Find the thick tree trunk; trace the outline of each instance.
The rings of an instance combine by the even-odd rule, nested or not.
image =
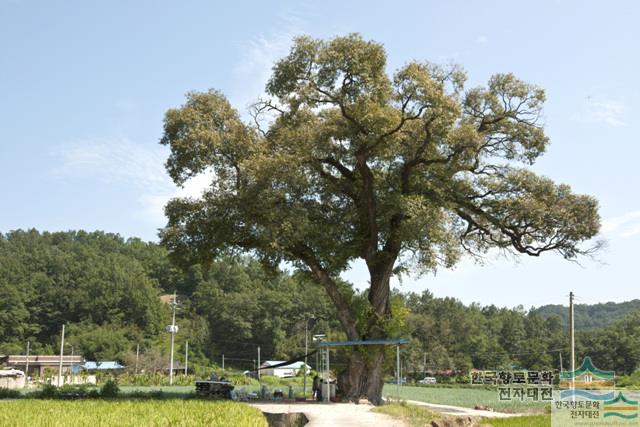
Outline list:
[[[360,399],[365,398],[375,405],[382,404],[382,394],[384,371],[384,348],[377,346],[361,346],[353,350],[348,367],[338,375],[338,385],[340,393],[345,399],[356,402]]]
[[[345,398],[352,401],[357,401],[362,398],[368,399],[372,404],[377,405],[381,404],[383,400],[382,393],[384,382],[384,370],[385,350],[384,346],[360,346],[353,349],[347,369],[339,374],[338,387]],[[372,285],[369,292],[369,300],[371,307],[367,324],[367,331],[362,337],[366,340],[379,340],[388,338],[384,325],[390,316],[389,285],[390,273],[385,272],[381,275],[372,275]]]
[[[311,249],[301,244],[292,250],[311,270],[336,306],[337,316],[349,340],[355,341],[364,340],[380,340],[388,338],[385,326],[391,315],[389,298],[390,294],[389,284],[398,249],[371,255],[367,260],[371,281],[368,298],[370,304],[366,326],[364,332],[356,329],[356,317],[349,303],[340,292],[334,280],[316,259]],[[365,398],[375,405],[382,404],[382,392],[384,381],[384,363],[385,351],[384,346],[367,346],[353,348],[347,369],[338,375],[338,389],[341,395],[348,400],[355,401]]]

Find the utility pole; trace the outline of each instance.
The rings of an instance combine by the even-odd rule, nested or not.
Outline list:
[[[71,384],[75,384],[76,376],[75,372],[74,371],[73,365],[71,365],[71,373],[70,371],[71,377]],[[74,347],[75,346],[71,345],[71,354],[73,360],[74,352]],[[72,363],[73,363],[73,361],[69,362]]]
[[[425,379],[426,377],[426,364],[427,354],[428,353],[424,352],[423,365],[423,370]]]
[[[170,330],[171,334],[170,351],[170,363],[169,382],[171,386],[173,382],[173,378],[174,344],[174,339],[176,330],[175,319],[175,315],[177,299],[176,291],[174,291],[172,307],[172,324]]]
[[[139,344],[137,344],[136,353],[135,371],[136,376],[138,374],[138,370],[139,354]]]
[[[330,400],[330,346],[326,346],[326,374],[325,378],[326,384],[326,397],[324,390],[320,393],[322,394],[325,401],[325,402],[329,402]],[[321,384],[321,389],[323,386],[321,382]]]
[[[570,296],[569,309],[569,314],[571,351],[571,362],[570,360],[571,368],[571,389],[575,390],[575,346],[574,323],[574,293],[570,291],[569,298]]]
[[[223,353],[222,356],[222,370],[225,370],[225,357]]]
[[[30,345],[30,341],[27,341],[26,354],[26,361],[25,374],[27,378],[27,382],[28,382],[29,374],[29,359]]]
[[[58,386],[61,387],[63,382],[62,377],[63,362],[64,346],[65,326],[64,324],[62,325],[61,340],[60,352],[59,363],[59,371]]]
[[[258,346],[257,351],[257,355],[258,359],[257,364],[257,371],[258,379],[260,382],[261,377],[260,366],[261,366],[260,357],[260,346]]]
[[[188,347],[189,349],[188,341],[186,341],[185,348],[185,362],[184,375],[186,376],[188,372]]]
[[[400,401],[400,397],[401,375],[400,354],[400,346],[398,343],[396,346],[396,368],[397,390],[397,396],[398,402]]]
[[[560,371],[562,374],[563,368],[562,357],[562,353],[563,352],[559,351],[559,355],[560,367]]]
[[[308,342],[308,329],[309,319],[308,317],[305,321],[305,351],[303,371],[303,395],[305,400],[306,400],[307,394],[307,369],[306,371],[307,364]]]

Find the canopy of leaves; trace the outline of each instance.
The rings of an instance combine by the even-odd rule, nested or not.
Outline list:
[[[245,123],[220,91],[190,92],[184,105],[166,112],[162,142],[172,150],[166,168],[178,185],[207,169],[215,172],[212,185],[201,199],[173,199],[167,206],[168,225],[162,232],[162,240],[176,259],[188,265],[213,259],[228,250],[253,253],[274,266],[283,260],[334,276],[357,258],[364,258],[372,274],[388,274],[400,260],[410,260],[423,271],[456,264],[464,250],[479,255],[494,247],[534,256],[552,250],[571,260],[591,250],[579,245],[597,234],[600,222],[595,198],[573,194],[567,185],[559,185],[522,167],[541,156],[549,143],[540,120],[544,91],[509,74],[495,74],[485,87],[465,89],[465,73],[458,67],[441,67],[430,63],[410,62],[388,76],[384,47],[354,34],[326,41],[303,37],[296,39],[289,55],[276,63],[266,91],[270,98],[257,103],[252,110],[255,123]]]

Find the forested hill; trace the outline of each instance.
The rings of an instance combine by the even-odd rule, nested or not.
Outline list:
[[[235,358],[251,362],[257,346],[261,345],[264,358],[280,358],[301,350],[304,342],[302,319],[311,312],[328,320],[335,317],[322,289],[301,277],[279,272],[267,272],[254,260],[229,258],[213,264],[207,272],[196,266],[185,272],[171,266],[165,248],[133,238],[125,240],[118,235],[99,232],[72,231],[55,233],[17,230],[0,236],[0,354],[22,353],[28,340],[33,353],[50,354],[58,351],[61,325],[66,324],[66,343],[89,360],[116,359],[127,362],[138,345],[153,365],[162,365],[167,358],[168,340],[165,328],[170,322],[170,309],[159,297],[177,291],[179,304],[176,317],[180,330],[176,338],[177,352],[182,355],[188,339],[192,365],[209,365],[225,353],[231,364]],[[323,321],[318,326],[326,330],[336,327],[334,321]]]
[[[224,355],[227,367],[250,370],[260,345],[262,360],[283,360],[303,353],[305,346],[305,320],[312,316],[320,320],[309,324],[311,334],[326,334],[328,338],[338,340],[345,338],[336,320],[335,311],[324,290],[302,273],[265,270],[259,262],[249,258],[224,257],[205,269],[197,265],[185,271],[172,267],[164,247],[132,238],[126,240],[116,234],[83,231],[47,232],[17,230],[0,235],[0,354],[23,354],[29,341],[32,354],[55,354],[59,348],[61,326],[66,325],[65,352],[73,351],[89,360],[118,360],[129,366],[134,366],[136,347],[141,347],[140,367],[148,371],[163,370],[168,366],[169,337],[165,330],[170,321],[171,309],[160,297],[178,291],[176,358],[181,361],[188,340],[190,366],[205,372]],[[387,325],[390,336],[409,338],[410,342],[402,348],[403,371],[416,376],[423,375],[425,367],[432,372],[486,368],[558,368],[561,353],[568,355],[567,329],[562,325],[563,310],[556,314],[544,307],[533,311],[465,304],[453,298],[437,298],[427,290],[420,294],[392,292],[392,319]],[[625,308],[629,315],[607,327],[578,333],[576,337],[577,357],[591,356],[598,367],[628,374],[640,366],[640,312],[637,301],[612,306]],[[354,316],[363,319],[367,295],[356,291],[347,283],[340,283],[341,291],[354,309]],[[589,319],[578,305],[577,321],[597,324],[599,318],[613,321],[613,313]],[[601,313],[612,305],[602,304],[594,312]],[[393,371],[393,361],[390,357],[388,373]],[[623,310],[612,310],[619,319]]]
[[[574,308],[575,318],[575,328],[578,330],[592,330],[604,327],[614,323],[622,319],[631,313],[640,311],[640,299],[633,299],[635,300],[618,303],[613,302],[601,303],[591,305],[581,304],[576,304]],[[563,326],[567,327],[569,322],[568,307],[560,305],[545,305],[531,310],[545,318],[556,315],[560,317]]]

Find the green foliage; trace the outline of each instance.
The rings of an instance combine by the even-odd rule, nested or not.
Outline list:
[[[91,358],[118,358],[126,344],[138,339],[143,340],[155,335],[162,323],[163,310],[158,298],[160,293],[156,282],[148,277],[145,266],[132,255],[132,240],[125,242],[120,236],[111,234],[79,232],[41,233],[34,230],[25,231],[17,230],[0,237],[0,294],[10,299],[0,299],[7,304],[7,310],[0,310],[0,339],[2,352],[19,353],[27,340],[31,341],[31,353],[49,353],[60,344],[56,341],[63,323],[71,324],[66,341],[74,346],[77,352]],[[134,244],[140,249],[137,240]]]
[[[111,380],[109,380],[104,383],[100,389],[100,396],[110,398],[117,397],[120,390],[118,385],[115,381]]]
[[[101,393],[94,387],[87,385],[64,385],[56,389],[53,397],[48,398],[53,398],[65,400],[72,400],[79,399],[96,398],[101,397]]]
[[[595,199],[571,193],[570,188],[518,167],[517,163],[532,164],[545,150],[549,142],[539,121],[545,96],[543,90],[507,74],[494,74],[486,86],[464,90],[465,74],[457,67],[445,68],[427,63],[411,62],[387,76],[385,51],[382,45],[353,34],[328,40],[297,37],[289,55],[276,63],[266,89],[269,99],[257,103],[253,112],[264,129],[244,123],[223,94],[214,90],[188,93],[185,105],[166,112],[162,142],[172,150],[166,166],[177,185],[207,169],[215,171],[213,184],[203,199],[173,199],[167,206],[168,224],[161,237],[175,259],[186,265],[207,262],[229,250],[255,253],[272,266],[284,259],[313,272],[319,282],[326,279],[321,270],[333,276],[345,270],[351,261],[363,257],[375,277],[384,270],[388,276],[405,250],[421,270],[455,265],[464,249],[482,253],[495,246],[534,256],[552,250],[569,259],[590,251],[578,245],[596,235],[600,223]]]
[[[301,377],[283,378],[278,377],[274,376],[262,376],[261,378],[260,385],[266,385],[272,387],[279,387],[285,389],[290,386],[295,387],[302,386],[303,380]],[[307,379],[308,383],[309,388],[313,377],[309,375]]]
[[[176,198],[164,208],[169,221],[160,236],[172,259],[182,266],[208,265],[230,253],[251,254],[273,269],[285,261],[326,289],[346,337],[351,340],[388,338],[403,330],[410,314],[390,298],[390,277],[413,269],[422,272],[453,267],[466,252],[479,257],[493,248],[533,256],[552,251],[569,260],[591,253],[602,245],[582,246],[600,231],[597,201],[591,196],[574,194],[568,185],[558,184],[525,168],[545,152],[549,141],[540,122],[545,91],[510,74],[495,74],[484,87],[464,88],[465,74],[458,68],[411,61],[388,76],[384,46],[355,34],[324,40],[296,37],[289,55],[276,62],[266,89],[267,99],[258,101],[252,108],[253,123],[245,123],[223,94],[215,90],[188,93],[185,105],[166,111],[162,143],[172,150],[165,167],[177,185],[205,171],[212,170],[213,181],[201,198]],[[487,323],[488,338],[471,344],[482,353],[482,363],[492,366],[505,365],[511,360],[499,343],[514,350],[526,345],[524,323],[516,316],[501,324]],[[343,287],[338,277],[356,260],[365,261],[370,277],[369,289],[359,296]],[[365,365],[364,376],[379,382],[384,353],[382,349],[352,350],[352,356]],[[356,398],[367,388],[371,402],[379,403],[379,384],[371,388],[358,378],[351,378],[346,395]],[[452,361],[440,347],[437,355],[441,362],[471,368],[473,352]],[[240,334],[248,332],[246,325],[235,322],[230,326]]]
[[[594,305],[578,304],[574,304],[575,324],[576,330],[591,330],[605,327],[621,319],[627,315],[634,312],[640,311],[640,299],[618,303],[612,302],[593,304]],[[568,307],[560,305],[546,305],[533,309],[534,312],[546,318],[553,316],[559,316],[563,327],[568,327]]]
[[[607,366],[606,369],[615,370],[617,375],[634,373],[640,366],[640,311],[635,311],[605,328],[590,332],[580,333],[578,357],[591,356],[596,364],[602,366]]]
[[[41,233],[31,230],[0,235],[0,292],[32,307],[16,326],[12,317],[0,311],[0,351],[5,354],[23,353],[25,340],[30,340],[32,354],[55,354],[59,346],[59,322],[66,322],[66,343],[74,346],[75,353],[91,360],[118,360],[127,366],[127,371],[117,376],[121,385],[167,385],[166,367],[169,363],[168,336],[162,329],[169,321],[170,309],[159,300],[159,295],[183,288],[177,316],[180,331],[176,337],[176,360],[183,362],[186,338],[189,342],[189,376],[178,375],[173,379],[176,384],[191,386],[196,378],[207,378],[213,370],[232,379],[238,385],[256,386],[255,380],[219,369],[222,354],[226,355],[226,368],[252,369],[257,345],[261,346],[263,359],[285,359],[304,353],[304,320],[311,316],[320,318],[308,333],[327,333],[333,339],[342,339],[335,309],[325,291],[307,275],[268,271],[256,260],[231,258],[211,263],[206,269],[197,265],[184,272],[171,268],[165,249],[133,238],[125,241],[115,235],[82,232]],[[559,368],[558,348],[567,356],[567,333],[558,316],[547,317],[537,310],[511,309],[474,305],[467,306],[452,298],[436,298],[427,291],[421,294],[394,292],[390,296],[391,316],[385,330],[390,336],[410,338],[410,343],[402,347],[403,371],[410,381],[421,379],[427,370],[441,382],[463,381],[468,368],[493,369],[542,369]],[[640,367],[640,318],[633,312],[603,328],[577,333],[577,359],[590,355],[599,368],[615,370],[618,376],[631,375]],[[105,292],[89,288],[104,286],[104,281],[89,281],[95,262],[110,253],[127,257],[135,281],[141,280],[141,290],[108,288],[119,295],[109,295],[108,303],[91,300]],[[365,330],[370,309],[367,292],[356,292],[346,283],[340,282],[340,292],[351,301],[354,312],[358,313],[358,330]],[[112,264],[110,274],[126,286],[134,286],[134,281],[120,277],[128,272]],[[146,312],[159,314],[153,324],[138,323],[144,316],[131,314],[141,308]],[[389,348],[386,372],[392,376],[395,349]],[[138,375],[134,375],[136,344],[140,344]],[[83,307],[91,307],[91,318],[79,319]],[[144,297],[133,302],[134,310],[125,303],[139,292]],[[631,376],[619,378],[623,384],[638,384]],[[66,298],[73,300],[73,307],[60,308]],[[45,376],[55,376],[58,369],[48,369]],[[113,374],[99,374],[100,384]],[[47,313],[38,304],[43,304],[54,311]],[[94,322],[112,317],[118,321]],[[44,300],[39,291],[49,296]],[[9,314],[14,305],[8,303]],[[155,295],[151,300],[143,295]]]
[[[616,387],[626,387],[632,389],[636,389],[640,388],[640,370],[638,370],[633,373],[629,375],[618,377],[616,380]]]
[[[22,397],[22,395],[19,390],[5,388],[3,387],[1,388],[0,389],[0,399],[17,399]]]
[[[181,330],[176,337],[176,359],[182,362],[187,338],[189,342],[189,369],[199,377],[209,376],[213,362],[219,363],[224,352],[230,364],[242,369],[252,369],[257,345],[261,345],[264,357],[283,358],[302,353],[304,346],[304,320],[310,316],[322,317],[311,332],[331,330],[336,327],[334,311],[323,290],[303,276],[294,276],[280,272],[267,272],[254,260],[228,258],[204,268],[197,265],[184,272],[172,268],[164,248],[135,239],[124,240],[117,235],[83,232],[43,233],[19,230],[0,236],[0,294],[9,298],[0,300],[8,309],[0,311],[0,354],[23,354],[26,341],[30,341],[32,354],[55,354],[59,346],[59,331],[62,323],[66,324],[66,355],[71,349],[88,360],[117,360],[126,365],[129,373],[134,371],[136,363],[136,346],[140,345],[138,364],[139,379],[125,382],[160,385],[166,381],[166,369],[169,363],[168,338],[163,326],[170,322],[170,309],[160,301],[160,296],[180,289],[177,319]],[[29,310],[15,311],[22,300]],[[110,257],[118,262],[104,262]]]
[[[55,386],[51,384],[44,384],[38,391],[34,393],[34,397],[36,397],[44,399],[53,399],[57,397],[58,395],[58,388]]]
[[[451,298],[434,298],[432,294],[426,291],[420,295],[411,293],[403,296],[405,305],[410,309],[404,334],[414,337],[404,350],[407,360],[406,371],[417,379],[425,377],[425,370],[439,377],[440,382],[455,379],[455,375],[467,374],[469,368],[490,369],[511,369],[519,367],[535,369],[551,369],[558,368],[558,349],[566,349],[566,332],[553,321],[546,322],[539,316],[534,313],[526,313],[522,308],[510,309],[476,305],[464,306],[461,302]],[[422,358],[426,353],[426,367]],[[452,371],[443,376],[446,371]]]
[[[163,373],[157,372],[155,373],[141,373],[137,374],[127,373],[118,376],[117,379],[118,384],[124,386],[156,386],[169,385],[169,379],[167,375]],[[195,380],[202,378],[202,376],[192,375],[185,375],[180,374],[173,377],[173,385],[180,386],[193,385]]]
[[[61,387],[58,387],[51,384],[45,384],[35,391],[27,393],[26,397],[42,399],[57,399],[64,400],[87,399],[93,399],[101,397],[100,392],[95,387],[88,385],[72,385],[66,384]]]

